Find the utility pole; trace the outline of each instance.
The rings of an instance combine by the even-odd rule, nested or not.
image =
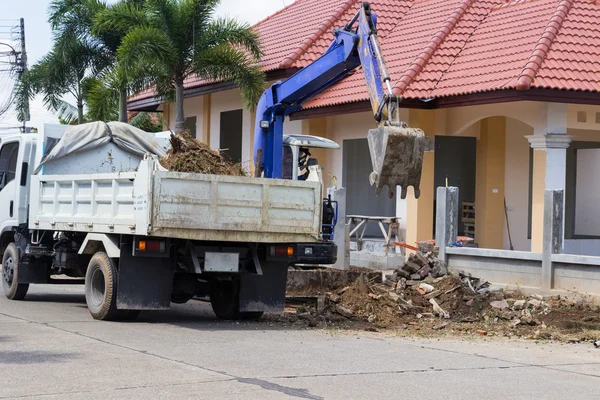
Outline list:
[[[19,80],[21,80],[22,76],[27,70],[27,58],[25,36],[25,31],[24,18],[20,18],[20,30],[21,50],[21,54],[20,59],[18,63],[20,67],[19,72]],[[29,101],[27,98],[26,102],[26,106],[22,130],[23,133],[31,133],[31,128],[26,126],[26,122],[31,120],[30,119]]]

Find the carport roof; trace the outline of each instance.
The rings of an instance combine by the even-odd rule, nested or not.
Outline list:
[[[550,89],[583,92],[599,92],[600,85],[600,1],[594,0],[372,0],[371,4],[378,17],[378,31],[387,65],[393,80],[393,91],[406,99],[427,100],[507,90]],[[261,61],[264,71],[271,74],[289,72],[304,67],[323,54],[333,39],[332,29],[345,24],[359,8],[360,0],[298,0],[254,26],[261,38],[264,55]],[[304,110],[367,101],[368,95],[362,72],[359,70],[304,104]],[[215,84],[194,78],[186,81],[186,90]],[[131,103],[155,95],[151,89],[130,98]]]

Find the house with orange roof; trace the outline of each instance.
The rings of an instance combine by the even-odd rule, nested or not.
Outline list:
[[[407,244],[434,238],[435,187],[448,185],[460,187],[459,234],[472,234],[480,248],[541,252],[542,246],[545,190],[565,191],[564,253],[600,255],[600,124],[600,0],[372,0],[371,5],[378,17],[378,32],[395,92],[403,97],[402,116],[409,126],[419,127],[435,140],[435,150],[425,154],[420,198],[416,200],[410,188],[407,200],[376,197],[369,183],[370,161],[366,139],[368,130],[376,127],[361,69],[305,103],[285,125],[285,132],[323,136],[339,143],[342,150],[313,152],[327,176],[336,176],[338,184],[347,188],[347,214],[399,216]],[[264,54],[260,63],[270,83],[288,77],[317,59],[333,41],[332,28],[343,26],[359,8],[360,0],[298,0],[254,26],[260,35]],[[242,106],[238,90],[230,82],[209,82],[190,78],[185,84],[185,123],[197,136],[215,148],[226,148],[232,158],[252,167],[254,114]],[[162,111],[167,127],[174,127],[174,105],[166,103],[149,89],[130,98],[128,110]]]

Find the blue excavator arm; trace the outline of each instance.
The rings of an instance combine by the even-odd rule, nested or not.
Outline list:
[[[322,56],[284,81],[278,81],[263,93],[257,106],[254,145],[254,157],[256,176],[263,176],[267,178],[282,178],[283,128],[285,117],[301,109],[303,102],[338,82],[358,67],[362,65],[375,120],[379,125],[378,130],[369,131],[369,144],[374,171],[371,175],[372,184],[377,183],[377,194],[383,184],[389,184],[391,196],[397,185],[413,184],[417,197],[422,161],[422,146],[415,149],[410,146],[415,140],[405,138],[415,136],[414,132],[397,132],[405,127],[397,118],[398,103],[401,99],[393,94],[389,76],[382,54],[377,34],[377,18],[367,2],[363,2],[358,12],[343,28],[334,30],[334,41]],[[418,178],[415,183],[415,170],[410,173],[411,178],[407,180],[403,171],[401,178],[387,176],[385,167],[394,169],[397,176],[399,170],[405,171],[403,163],[391,165],[390,162],[404,154],[393,154],[388,145],[388,137],[399,136],[403,138],[399,141],[389,141],[401,144],[403,153],[410,158],[409,162],[418,167]]]

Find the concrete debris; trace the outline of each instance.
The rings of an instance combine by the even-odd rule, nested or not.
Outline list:
[[[388,292],[386,295],[389,299],[397,303],[400,298],[400,296],[394,292]]]
[[[404,291],[407,287],[407,281],[405,278],[401,278],[398,283],[396,287],[396,291],[399,292],[400,292]]]
[[[502,300],[500,301],[494,301],[490,302],[490,306],[493,308],[500,310],[504,310],[509,308],[509,305],[507,301],[506,300]]]
[[[337,313],[347,318],[351,318],[354,315],[352,311],[349,309],[341,305],[337,304],[336,303],[335,309]]]
[[[540,300],[536,299],[530,299],[527,303],[528,308],[530,308],[536,310],[542,308],[543,304],[544,303]]]
[[[336,294],[332,293],[327,293],[327,297],[329,300],[330,301],[334,303],[339,303],[341,300],[341,295]]]
[[[435,299],[430,299],[429,301],[433,306],[433,308],[434,314],[438,315],[440,317],[447,319],[451,318],[450,317],[449,313],[442,309],[436,301]]]
[[[430,293],[434,291],[435,290],[434,286],[431,285],[426,283],[422,283],[418,286],[419,292],[419,293],[424,294]]]
[[[520,324],[534,326],[540,324],[528,313],[524,313],[520,318]]]
[[[512,309],[515,311],[519,311],[524,309],[525,308],[526,300],[516,300],[513,304]]]
[[[379,271],[379,279],[371,278],[368,271],[355,270],[355,280],[351,283],[342,278],[337,287],[331,287],[319,293],[295,294],[301,302],[288,320],[321,327],[337,323],[361,329],[375,328],[407,329],[412,333],[441,331],[474,335],[479,330],[495,336],[520,337],[550,340],[565,340],[574,336],[560,335],[563,330],[579,331],[595,328],[594,322],[600,322],[600,308],[578,303],[567,306],[567,299],[540,300],[537,296],[526,296],[517,291],[491,291],[490,282],[463,272],[453,272],[440,277],[433,277],[436,259],[432,252],[412,257],[412,262],[421,268],[409,280],[396,271],[384,281]],[[307,297],[317,299],[317,307],[305,304]],[[426,267],[430,269],[428,276],[422,279],[418,272]],[[337,281],[334,277],[322,278],[332,282]],[[598,338],[586,337],[581,342]]]
[[[396,278],[391,278],[391,280],[398,280],[402,278],[417,281],[427,281],[428,283],[432,282],[436,279],[448,275],[448,269],[446,263],[442,260],[438,259],[433,252],[428,252],[425,254],[419,251],[417,251],[409,255],[407,260],[402,268],[396,270],[395,273]]]

